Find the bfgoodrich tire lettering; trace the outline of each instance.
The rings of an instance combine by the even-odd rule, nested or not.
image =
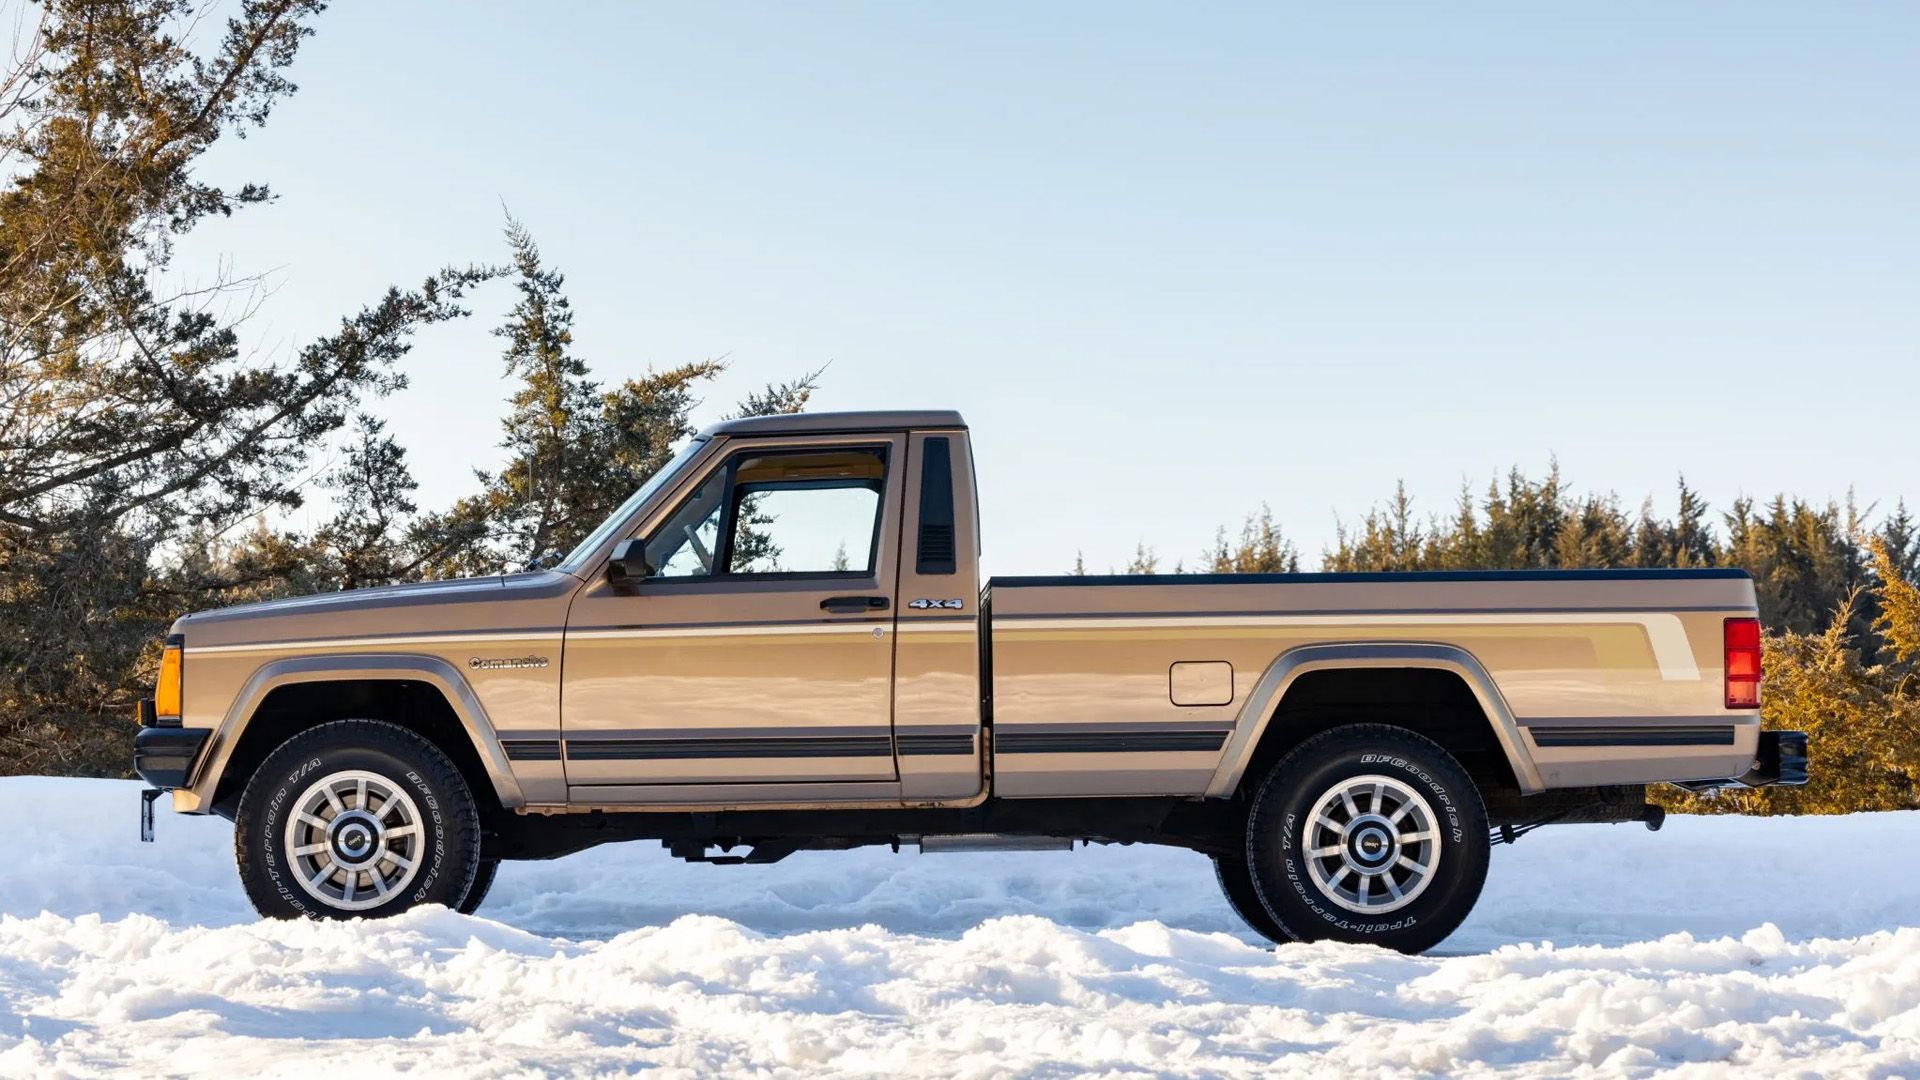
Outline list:
[[[235,820],[235,862],[251,903],[262,916],[324,918],[385,917],[424,903],[458,907],[465,901],[480,865],[478,814],[465,780],[444,753],[417,733],[381,720],[342,720],[321,725],[293,736],[266,759],[244,790]],[[331,851],[314,853],[312,846],[336,843],[343,861],[328,878],[334,888],[303,883],[328,865]],[[323,805],[311,817],[332,825],[357,818],[365,828],[330,830],[302,823],[303,802],[314,802],[318,790]],[[384,802],[382,789],[395,795],[391,819],[378,824]],[[327,781],[337,781],[338,799],[323,794]],[[406,833],[390,840],[379,834],[384,827]],[[313,842],[289,851],[290,836]],[[347,899],[347,882],[359,882],[354,899]],[[383,886],[369,904],[377,879]]]
[[[1298,746],[1274,767],[1255,794],[1247,823],[1247,862],[1263,905],[1290,937],[1303,941],[1326,940],[1376,944],[1406,952],[1421,952],[1446,938],[1469,914],[1484,884],[1490,847],[1484,805],[1469,775],[1441,746],[1414,732],[1385,725],[1352,725],[1327,731]]]

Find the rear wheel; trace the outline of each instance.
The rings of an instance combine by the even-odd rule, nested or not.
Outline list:
[[[1407,952],[1421,952],[1446,938],[1468,915],[1484,884],[1490,848],[1485,810],[1471,778],[1449,753],[1431,740],[1408,730],[1384,725],[1352,725],[1316,735],[1284,757],[1262,783],[1253,800],[1247,828],[1247,861],[1258,894],[1277,925],[1293,939],[1372,943]]]
[[[235,821],[236,862],[251,903],[263,916],[326,918],[384,917],[424,903],[461,907],[468,899],[480,867],[478,814],[465,780],[444,753],[417,733],[384,721],[343,719],[299,732],[270,754],[243,791]]]
[[[1228,904],[1248,926],[1267,939],[1276,943],[1286,943],[1293,940],[1265,908],[1243,856],[1216,856],[1212,857],[1217,879]]]

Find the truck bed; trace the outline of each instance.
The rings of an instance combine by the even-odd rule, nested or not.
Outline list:
[[[1397,667],[1393,656],[1418,657],[1421,668],[1458,681],[1490,723],[1522,790],[1737,776],[1751,763],[1758,738],[1758,711],[1725,709],[1722,680],[1724,620],[1755,615],[1753,583],[1742,570],[1705,569],[1322,574],[1000,577],[986,586],[995,794],[1011,798],[1090,794],[1230,794],[1285,682],[1314,676],[1309,650],[1346,649],[1347,659],[1377,654],[1379,667]],[[1368,708],[1393,709],[1396,680],[1348,672],[1317,695],[1289,698],[1361,720]]]

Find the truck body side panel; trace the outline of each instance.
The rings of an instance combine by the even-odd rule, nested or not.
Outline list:
[[[1520,728],[1522,749],[1547,788],[1739,775],[1757,744],[1758,712],[1726,710],[1722,697],[1722,621],[1754,614],[1752,583],[1742,574],[1699,572],[1394,575],[1260,575],[1213,577],[995,579],[992,583],[996,793],[1012,797],[1199,794],[1206,791],[1235,732],[1265,721],[1276,702],[1247,703],[1262,677],[1283,653],[1305,646],[1341,642],[1404,642],[1456,646],[1484,667]],[[1231,703],[1175,704],[1176,664],[1232,664]]]

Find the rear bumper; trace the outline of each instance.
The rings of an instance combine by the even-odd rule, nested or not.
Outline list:
[[[1698,792],[1739,787],[1756,788],[1778,786],[1802,786],[1808,783],[1808,736],[1802,731],[1761,731],[1759,737],[1754,758],[1748,771],[1737,777],[1727,779],[1678,782],[1678,786]]]
[[[211,729],[156,726],[144,726],[135,736],[133,762],[135,772],[153,788],[170,789],[184,786],[211,733]]]
[[[1808,781],[1808,736],[1802,731],[1761,731],[1753,767],[1732,783],[1749,787],[1782,786],[1804,786]]]

